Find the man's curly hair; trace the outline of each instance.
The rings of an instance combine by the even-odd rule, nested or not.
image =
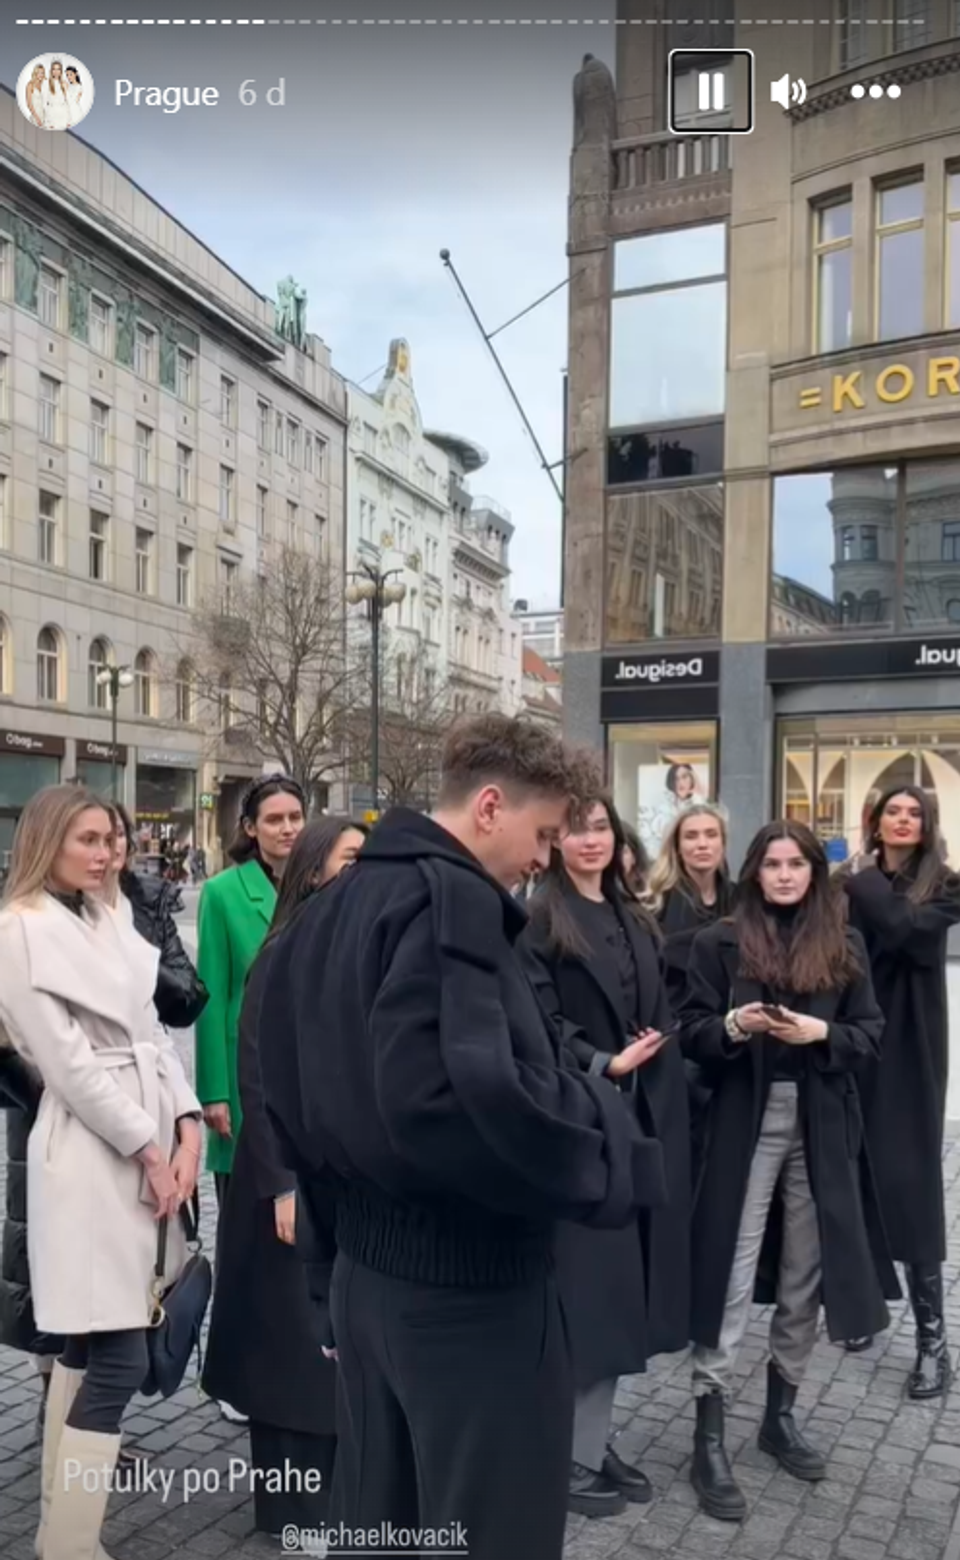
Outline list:
[[[491,712],[462,719],[451,730],[443,746],[438,802],[442,806],[458,805],[484,785],[497,784],[509,793],[527,792],[568,799],[575,809],[603,790],[602,766],[597,754],[590,748],[570,746],[543,725],[529,719]]]

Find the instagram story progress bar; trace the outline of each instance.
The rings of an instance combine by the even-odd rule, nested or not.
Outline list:
[[[754,56],[752,50],[691,50],[677,49],[670,52],[668,63],[669,81],[669,129],[676,134],[750,134],[754,127],[755,83]]]

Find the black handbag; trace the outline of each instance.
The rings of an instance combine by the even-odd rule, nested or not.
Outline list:
[[[195,1193],[190,1210],[182,1206],[180,1213],[188,1244],[195,1248],[172,1286],[164,1287],[168,1219],[164,1217],[158,1224],[157,1255],[151,1292],[152,1306],[147,1332],[148,1372],[141,1389],[142,1395],[168,1398],[178,1391],[183,1381],[191,1355],[197,1351],[198,1375],[202,1367],[200,1337],[212,1290],[212,1271],[208,1259],[203,1255],[199,1229],[199,1200]]]

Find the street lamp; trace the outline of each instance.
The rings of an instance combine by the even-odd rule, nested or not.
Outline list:
[[[388,583],[393,577],[402,574],[402,569],[382,571],[364,562],[356,572],[350,576],[356,582],[347,587],[345,600],[352,605],[367,603],[371,627],[372,682],[371,689],[371,757],[372,811],[379,812],[379,735],[380,713],[380,630],[384,611],[388,606],[402,602],[406,594],[406,586],[402,583]]]
[[[119,800],[118,791],[118,702],[120,690],[131,686],[135,679],[127,665],[118,667],[106,667],[97,674],[96,681],[98,685],[108,688],[111,705],[111,749],[112,763],[111,796],[115,803]]]

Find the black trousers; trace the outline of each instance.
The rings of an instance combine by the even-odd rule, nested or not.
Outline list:
[[[444,1528],[459,1523],[467,1531],[448,1535],[446,1547],[466,1548],[471,1560],[562,1560],[572,1438],[574,1393],[571,1366],[558,1295],[552,1276],[516,1290],[467,1290],[420,1286],[384,1277],[340,1255],[336,1259],[332,1287],[332,1318],[339,1358],[338,1445],[330,1523],[366,1528],[392,1521],[397,1528]],[[422,1548],[413,1546],[396,1552],[419,1555]]]
[[[132,1398],[144,1383],[149,1365],[145,1328],[100,1333],[66,1338],[61,1362],[66,1368],[85,1371],[85,1375],[67,1418],[67,1424],[74,1428],[110,1435],[120,1434],[121,1419]]]

